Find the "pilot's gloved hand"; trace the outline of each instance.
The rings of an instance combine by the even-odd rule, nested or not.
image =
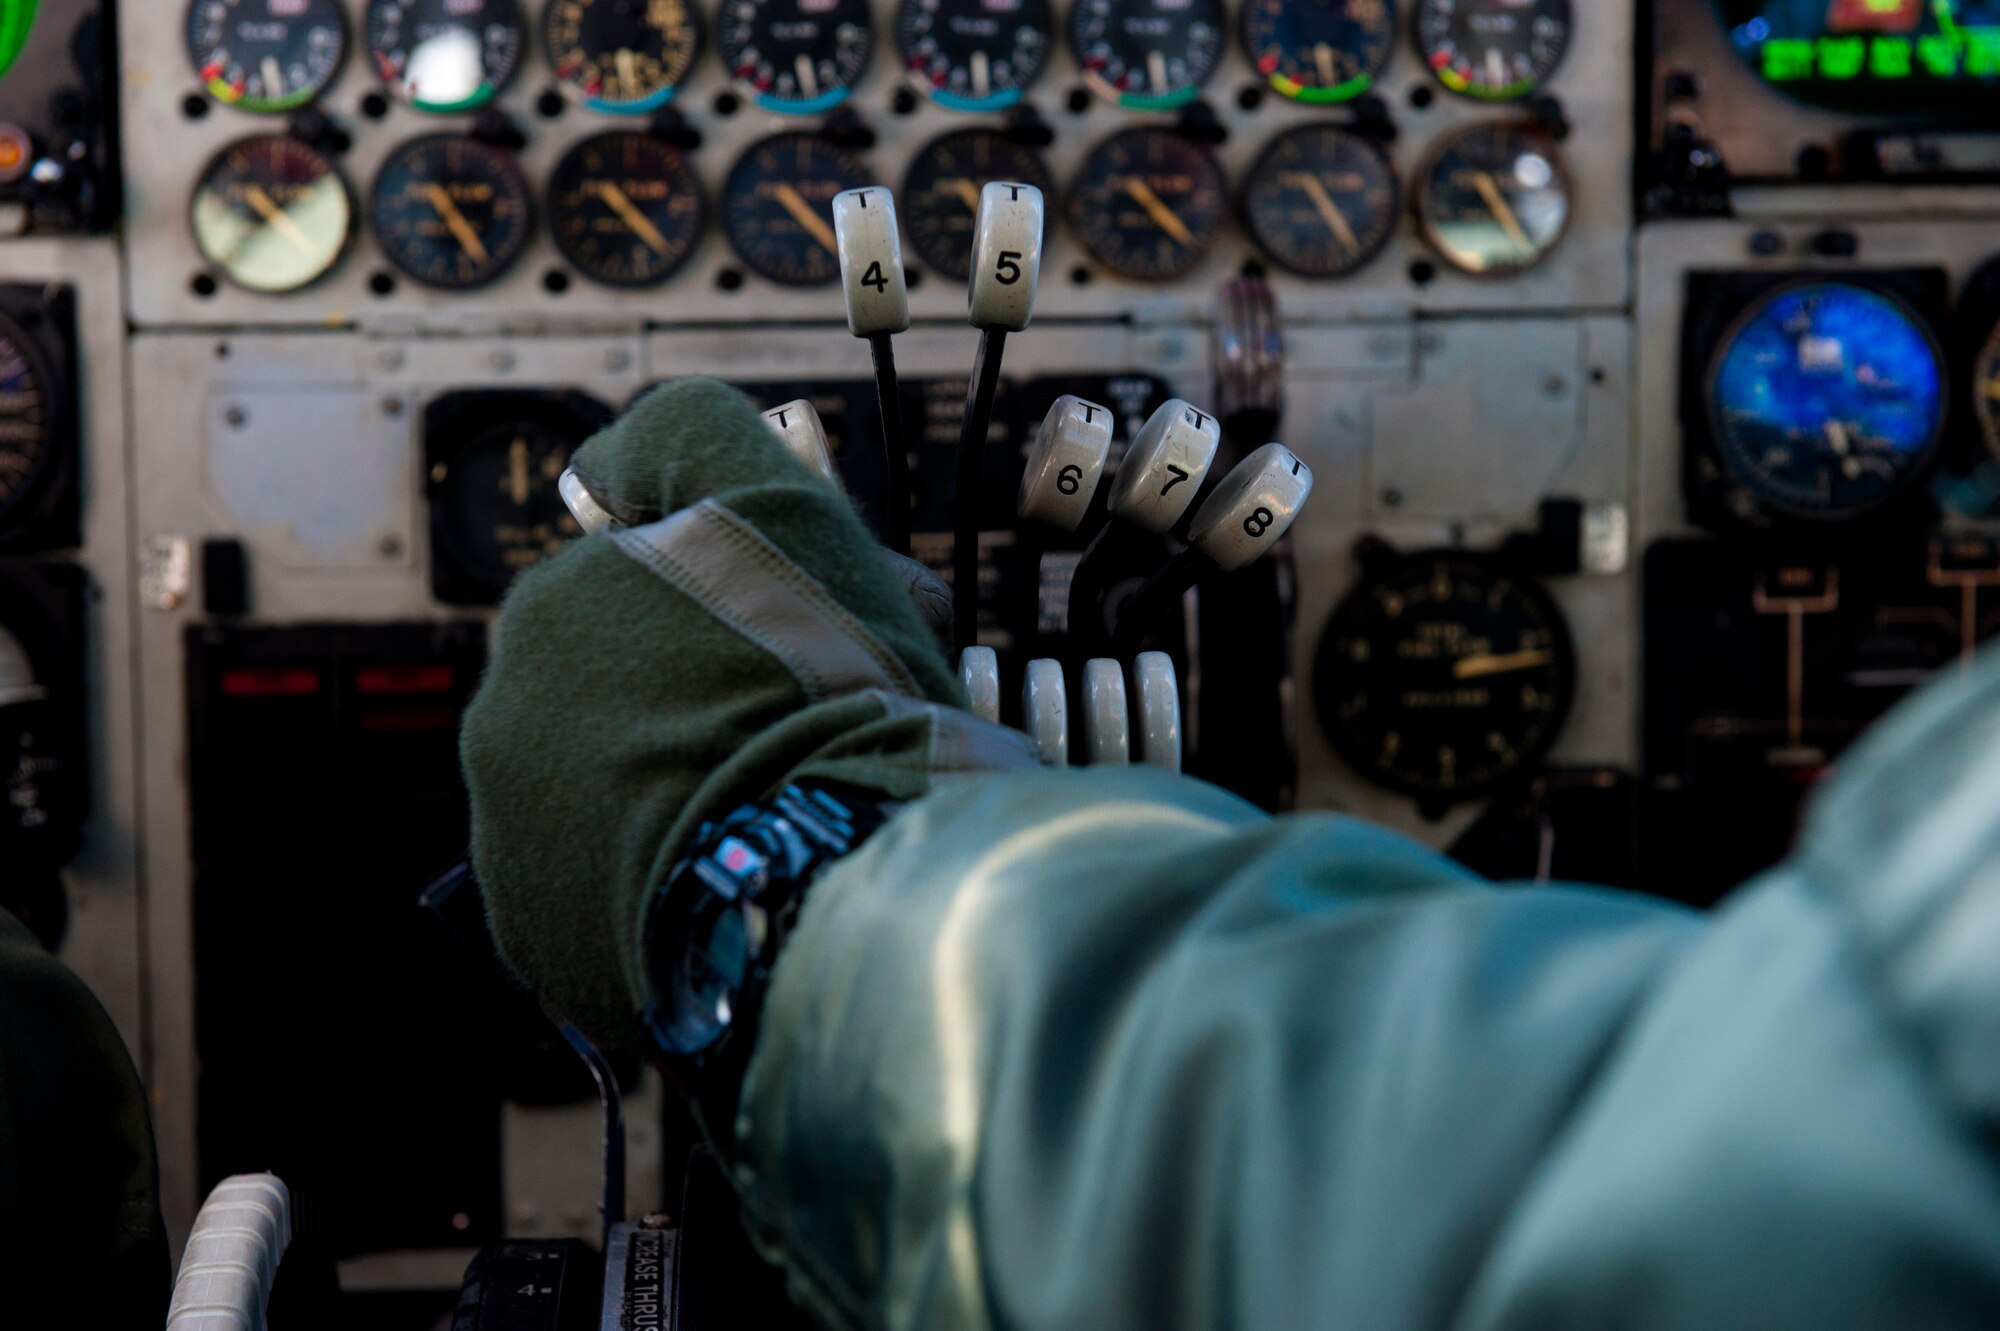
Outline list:
[[[957,710],[959,691],[911,597],[841,493],[793,459],[744,396],[712,380],[681,380],[654,391],[575,454],[577,476],[623,529],[584,539],[522,576],[504,601],[489,669],[464,721],[461,752],[472,803],[472,855],[504,957],[551,1009],[609,1047],[631,1046],[647,991],[642,944],[647,902],[700,820],[807,776],[848,784],[893,800],[915,798],[952,771],[1033,765],[1027,741]]]

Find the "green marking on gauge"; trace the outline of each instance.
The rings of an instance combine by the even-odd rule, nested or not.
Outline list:
[[[0,0],[0,74],[7,73],[18,57],[26,42],[37,12],[38,0]]]

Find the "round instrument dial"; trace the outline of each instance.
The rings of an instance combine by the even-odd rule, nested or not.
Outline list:
[[[372,226],[388,260],[420,284],[459,291],[488,284],[503,274],[527,247],[532,213],[529,186],[512,152],[470,136],[446,133],[420,137],[393,151],[374,182],[370,211]]]
[[[810,287],[831,284],[839,275],[837,239],[832,220],[832,199],[838,193],[876,183],[860,158],[813,133],[785,132],[754,143],[732,167],[725,182],[721,209],[724,231],[734,251],[746,266],[767,279],[787,286]]]
[[[1520,273],[1543,262],[1556,249],[1569,227],[1573,190],[1570,172],[1554,140],[1537,129],[1508,121],[1470,125],[1441,141],[1418,181],[1416,204],[1417,222],[1425,239],[1450,266],[1476,277],[1502,277]]]
[[[951,109],[978,112],[999,110],[1014,105],[1046,65],[1052,45],[1053,17],[1049,0],[901,0],[896,31],[906,67],[927,86],[936,102]]]
[[[1570,636],[1556,604],[1538,583],[1494,559],[1464,552],[1436,551],[1379,560],[1330,618],[1318,647],[1313,679],[1320,722],[1335,750],[1371,782],[1424,799],[1459,800],[1487,792],[1541,760],[1557,737],[1575,694],[1575,660]]]
[[[1254,164],[1244,187],[1243,210],[1246,227],[1260,248],[1279,266],[1306,277],[1333,278],[1352,273],[1380,253],[1392,236],[1401,214],[1399,181],[1387,153],[1374,141],[1336,125],[1310,124],[1287,131],[1266,147]]]
[[[370,0],[365,19],[367,46],[380,78],[419,111],[452,113],[473,109],[492,99],[511,80],[523,56],[526,38],[518,0]]]
[[[347,43],[347,28],[339,0],[192,0],[187,15],[187,41],[190,57],[210,95],[220,102],[257,113],[284,113],[313,101],[332,83],[342,65]]]
[[[1039,155],[1032,148],[988,128],[951,131],[928,142],[911,160],[900,192],[901,216],[913,250],[926,265],[954,280],[965,281],[970,275],[973,235],[981,189],[992,180],[1014,181],[1035,185],[1047,197],[1053,196],[1053,184]]]
[[[1368,90],[1386,65],[1395,43],[1393,0],[1248,0],[1241,13],[1242,39],[1247,55],[1272,88],[1284,96],[1311,104],[1341,103]]]
[[[1191,101],[1219,65],[1225,44],[1226,22],[1221,0],[1077,0],[1070,17],[1069,36],[1086,84],[1102,98],[1131,109],[1153,110],[1177,108]]]
[[[543,36],[554,71],[565,92],[581,101],[588,110],[642,115],[667,104],[691,71],[702,39],[699,13],[685,0],[551,0],[543,16]]]
[[[1226,224],[1228,208],[1226,178],[1212,153],[1204,146],[1166,129],[1143,127],[1119,131],[1095,146],[1085,158],[1069,191],[1070,224],[1092,257],[1111,271],[1136,281],[1163,282],[1183,277],[1202,262]]]
[[[728,0],[718,18],[718,44],[723,65],[764,110],[803,115],[822,113],[844,101],[864,76],[875,44],[869,0]]]
[[[531,420],[486,428],[455,452],[451,461],[433,463],[430,479],[435,528],[444,556],[459,574],[497,593],[522,572],[583,533],[560,496],[558,482],[580,440],[545,423]]]
[[[615,287],[645,287],[661,283],[686,262],[700,240],[708,211],[700,182],[682,152],[658,137],[641,132],[613,131],[582,140],[563,156],[551,177],[547,197],[550,231],[563,256],[593,280]]]
[[[1726,332],[1709,366],[1706,403],[1711,430],[1726,469],[1760,506],[1778,515],[1819,522],[1847,519],[1879,507],[1921,477],[1941,446],[1947,410],[1946,366],[1933,334],[1917,314],[1894,296],[1846,283],[1817,282],[1783,287],[1756,300]]]
[[[1542,88],[1563,58],[1571,33],[1571,0],[1417,0],[1413,24],[1418,54],[1440,83],[1451,91],[1480,100],[1513,100],[1528,97]]]
[[[1971,377],[1974,408],[1986,447],[2000,455],[2000,324],[1996,324],[1976,355]]]
[[[12,319],[0,314],[0,518],[16,511],[33,494],[53,455],[57,430],[58,400],[49,363],[31,336]]]
[[[197,245],[205,259],[230,281],[252,291],[276,294],[304,288],[333,271],[354,235],[355,202],[345,178],[329,158],[313,146],[286,134],[255,135],[229,144],[208,163],[199,178],[192,198],[191,221]]]

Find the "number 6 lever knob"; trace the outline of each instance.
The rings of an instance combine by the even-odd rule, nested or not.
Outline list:
[[[910,485],[908,452],[903,433],[892,335],[907,330],[910,324],[907,291],[893,196],[887,188],[878,186],[844,191],[834,197],[832,207],[841,277],[850,333],[869,341],[874,365],[886,455],[885,534],[893,552],[908,555],[910,548]]]
[[[1027,460],[1019,500],[1019,515],[1067,533],[1079,527],[1098,488],[1109,453],[1114,416],[1108,408],[1067,394],[1056,401],[1043,420]]]

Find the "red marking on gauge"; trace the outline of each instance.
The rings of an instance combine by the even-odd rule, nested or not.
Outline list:
[[[1281,60],[1279,55],[1274,53],[1261,56],[1257,62],[1256,67],[1261,74],[1267,77],[1280,67]]]
[[[1427,61],[1434,70],[1440,70],[1448,66],[1452,60],[1452,53],[1445,50],[1439,50],[1433,52]]]
[[[219,79],[225,66],[220,62],[211,62],[203,67],[200,76],[204,82],[211,82]]]

